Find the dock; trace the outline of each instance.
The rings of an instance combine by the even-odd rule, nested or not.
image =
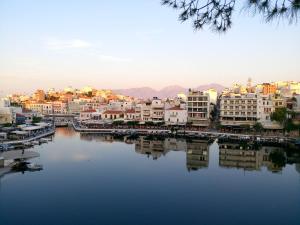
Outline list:
[[[29,142],[45,137],[52,135],[56,132],[55,131],[54,129],[48,132],[46,132],[42,134],[40,134],[36,136],[30,138],[18,140],[8,141],[4,141],[3,144],[23,144],[27,142]]]

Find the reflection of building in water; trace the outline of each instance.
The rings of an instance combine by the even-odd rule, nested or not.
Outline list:
[[[169,151],[186,151],[187,147],[187,143],[185,139],[168,138],[166,140],[165,138],[164,144],[165,148]]]
[[[144,154],[148,156],[152,156],[152,158],[156,160],[157,159],[168,152],[169,151],[165,149],[164,145],[164,141],[160,140],[149,140],[144,137],[140,137],[137,141],[135,146],[135,150],[137,153]]]
[[[188,142],[184,139],[167,138],[164,140],[149,140],[141,137],[136,144],[136,152],[141,154],[145,154],[152,157],[153,159],[157,159],[171,151],[186,151],[186,164],[188,170],[196,170],[204,167],[208,167],[209,155],[209,149],[208,142],[199,140],[193,140],[193,142]]]
[[[207,141],[195,140],[191,141],[193,142],[187,142],[186,162],[187,169],[190,170],[197,170],[201,168],[205,168],[208,167],[209,161],[209,146]]]
[[[58,127],[57,129],[56,127],[55,134],[56,135],[67,137],[71,137],[76,135],[76,131],[72,128],[68,127],[69,128],[63,127],[65,128]]]
[[[295,166],[296,171],[299,173],[300,173],[300,163],[296,163]]]
[[[167,154],[170,151],[185,151],[186,149],[186,141],[184,140],[180,140],[173,138],[169,138],[162,140],[150,140],[144,137],[140,137],[137,141],[135,146],[135,150],[136,152],[141,154],[145,154],[152,157],[153,159],[157,159],[162,156]]]
[[[245,170],[260,170],[262,166],[267,167],[269,171],[276,172],[281,171],[282,167],[277,166],[271,161],[270,157],[270,153],[275,150],[280,150],[280,148],[276,147],[264,146],[257,150],[248,147],[246,148],[237,143],[223,143],[219,145],[219,165],[223,167],[234,168],[241,168]]]
[[[107,142],[111,143],[115,141],[113,136],[109,135],[105,135],[94,133],[80,133],[80,138],[81,140],[90,141],[103,142]]]

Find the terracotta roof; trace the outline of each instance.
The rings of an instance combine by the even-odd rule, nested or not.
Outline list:
[[[115,110],[107,110],[102,113],[104,114],[123,114],[123,111]]]
[[[181,108],[178,106],[174,106],[176,107],[172,107],[166,110],[185,110]]]
[[[127,113],[135,113],[135,110],[133,109],[128,109],[124,112]]]

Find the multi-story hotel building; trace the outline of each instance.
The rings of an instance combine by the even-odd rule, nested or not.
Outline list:
[[[190,89],[187,98],[188,119],[188,122],[190,122],[195,126],[209,126],[210,118],[210,101],[209,94],[206,94],[200,91],[195,91]]]
[[[230,93],[232,94],[222,95],[220,99],[220,121],[221,125],[226,126],[241,126],[246,125],[253,126],[258,119],[258,98],[257,94],[252,93],[246,94],[236,94]]]

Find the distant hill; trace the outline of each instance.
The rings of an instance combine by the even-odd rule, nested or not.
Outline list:
[[[160,90],[156,90],[152,88],[148,87],[133,88],[125,89],[117,89],[113,90],[115,93],[140,98],[147,98],[158,97],[160,98],[173,97],[177,96],[178,93],[187,93],[189,89],[178,85],[171,85],[173,86],[168,86],[163,88]],[[225,87],[219,84],[215,83],[210,83],[212,84],[200,85],[195,88],[192,89],[194,89],[202,91],[212,88],[217,90],[217,92],[221,92],[223,91]]]

